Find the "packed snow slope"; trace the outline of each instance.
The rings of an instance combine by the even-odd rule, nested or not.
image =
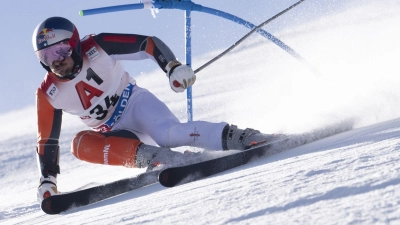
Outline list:
[[[301,146],[277,153],[244,166],[195,182],[171,188],[165,188],[156,184],[95,204],[52,216],[44,214],[36,200],[36,191],[39,176],[35,156],[36,133],[35,120],[35,106],[30,106],[23,110],[0,115],[1,127],[0,136],[0,224],[325,224],[400,224],[400,90],[400,69],[397,64],[400,51],[400,2],[396,0],[355,1],[329,14],[312,21],[291,26],[288,18],[296,19],[296,15],[289,14],[284,27],[274,35],[296,50],[318,70],[319,74],[312,73],[307,67],[264,38],[254,35],[233,51],[199,73],[194,89],[194,119],[217,122],[224,121],[243,127],[252,127],[267,133],[279,133],[298,134],[314,132],[317,137],[333,127],[340,129],[351,126],[352,130],[335,135]],[[65,114],[60,142],[61,152],[61,173],[58,179],[59,191],[70,191],[86,185],[98,184],[136,175],[145,170],[87,164],[76,159],[69,153],[71,141],[75,133],[85,128],[77,119]],[[149,89],[167,104],[182,121],[186,120],[185,95],[172,92],[163,73],[156,71],[136,77],[138,85]],[[194,59],[193,67],[197,68],[224,49],[220,49]],[[316,11],[311,2],[305,1],[301,12]]]

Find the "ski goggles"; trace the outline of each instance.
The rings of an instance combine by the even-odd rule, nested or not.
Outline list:
[[[72,49],[68,42],[64,41],[65,42],[60,42],[51,46],[35,52],[40,61],[47,66],[51,66],[52,65],[54,61],[62,61],[64,60],[72,54]]]

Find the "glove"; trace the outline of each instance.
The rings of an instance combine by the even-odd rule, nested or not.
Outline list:
[[[171,89],[176,92],[182,92],[189,87],[195,83],[196,77],[196,76],[191,68],[185,65],[183,65],[179,62],[175,60],[169,62],[167,66],[166,65],[167,75],[169,78]]]
[[[46,198],[50,196],[58,194],[56,183],[57,183],[56,178],[52,176],[48,176],[48,177],[41,176],[40,180],[40,184],[38,188],[37,195],[37,199],[39,202],[40,203]]]

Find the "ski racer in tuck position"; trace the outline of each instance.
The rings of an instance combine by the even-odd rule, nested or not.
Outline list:
[[[59,141],[63,111],[79,117],[91,130],[80,131],[73,139],[71,145],[72,154],[77,158],[92,163],[123,166],[134,168],[151,168],[159,164],[170,165],[177,161],[185,161],[191,153],[183,153],[169,149],[184,146],[193,146],[211,150],[243,150],[255,144],[268,141],[269,136],[252,129],[240,129],[225,122],[215,123],[200,121],[181,123],[165,104],[147,90],[137,85],[135,81],[124,69],[121,60],[134,60],[151,59],[165,72],[171,88],[174,92],[182,92],[188,87],[194,84],[196,77],[192,69],[178,61],[165,43],[156,37],[132,34],[104,33],[86,36],[81,40],[74,24],[62,17],[51,17],[38,24],[33,34],[32,40],[35,53],[47,73],[36,93],[37,117],[37,155],[40,173],[40,184],[37,191],[39,201],[49,196],[57,194],[57,176],[60,172],[59,161]],[[158,146],[151,145],[140,142],[150,137]],[[196,139],[190,135],[196,131]]]

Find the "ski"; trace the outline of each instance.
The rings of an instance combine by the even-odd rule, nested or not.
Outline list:
[[[171,187],[187,183],[201,179],[224,171],[249,163],[249,162],[264,156],[268,154],[268,150],[276,143],[287,140],[286,138],[281,140],[277,140],[271,143],[264,144],[256,146],[244,151],[221,157],[197,163],[183,166],[176,167],[172,167],[162,170],[159,176],[159,183],[166,187]]]
[[[157,182],[158,175],[160,171],[151,171],[139,175],[136,177],[128,178],[116,181],[102,185],[93,187],[86,189],[71,192],[57,195],[50,196],[42,201],[41,207],[44,212],[48,214],[58,214],[73,208],[84,206],[98,202],[121,194],[152,184]]]
[[[182,166],[166,168],[160,172],[158,179],[160,184],[166,187],[172,187],[183,184],[202,179],[248,163],[259,158],[263,157],[293,148],[328,137],[353,129],[353,120],[349,121],[344,121],[341,123],[337,123],[327,126],[322,129],[318,129],[305,133],[300,134],[284,135],[278,136],[277,139],[267,143],[254,146],[247,150],[221,157],[197,163]]]

